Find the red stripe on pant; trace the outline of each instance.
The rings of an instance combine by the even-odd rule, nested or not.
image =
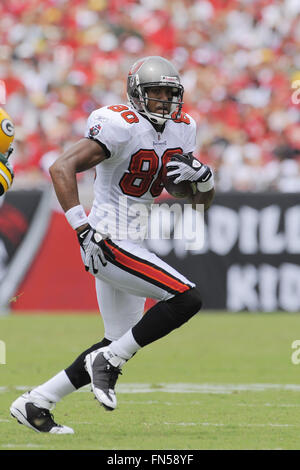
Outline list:
[[[121,250],[112,243],[105,240],[105,242],[113,252],[115,256],[115,261],[120,264],[129,268],[132,270],[144,275],[148,278],[152,279],[166,286],[179,293],[182,293],[190,289],[191,287],[184,283],[176,279],[170,275],[162,271],[154,266],[149,265],[146,261],[140,261]]]

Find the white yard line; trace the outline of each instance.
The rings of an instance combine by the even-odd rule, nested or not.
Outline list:
[[[163,424],[167,425],[176,426],[207,426],[222,427],[231,426],[229,427],[235,426],[244,428],[247,427],[285,427],[283,428],[290,427],[294,427],[298,426],[299,427],[300,425],[293,424],[289,424],[267,423],[258,423],[248,424],[250,423],[242,424],[234,424],[234,425],[230,423],[226,424],[222,423],[198,422],[177,422],[179,423],[171,422],[164,422]]]
[[[4,448],[13,448],[17,447],[28,448],[38,448],[43,446],[41,445],[36,444],[32,443],[20,444],[14,444],[9,443],[5,444],[2,444],[1,447]]]
[[[151,393],[155,392],[176,393],[206,393],[226,394],[235,392],[252,391],[256,392],[261,391],[275,390],[280,391],[295,391],[300,392],[300,385],[296,384],[263,384],[259,383],[249,384],[211,384],[203,383],[205,384],[182,383],[162,383],[157,385],[145,384],[120,384],[117,387],[117,393]]]
[[[118,394],[149,393],[155,393],[159,392],[170,393],[198,393],[209,394],[230,394],[236,392],[260,392],[273,390],[276,391],[291,391],[300,392],[300,384],[278,384],[266,383],[238,384],[231,384],[189,383],[161,383],[157,384],[139,383],[125,383],[117,385],[116,390]],[[13,390],[21,391],[26,391],[34,388],[34,386],[24,385],[19,385],[15,386],[0,386],[0,393],[6,393]],[[83,392],[90,392],[90,386],[86,386],[77,391],[80,393]]]
[[[293,404],[285,403],[287,404],[271,403],[265,403],[259,404],[261,403],[256,404],[252,404],[240,403],[236,405],[238,406],[245,407],[300,407],[300,404]]]
[[[157,384],[125,383],[117,385],[116,389],[117,393],[153,393],[157,392],[172,393],[193,393],[216,394],[230,394],[234,392],[252,391],[259,392],[271,390],[280,391],[291,391],[300,392],[300,384],[265,384],[261,383],[245,384],[212,384],[206,383],[202,384],[190,383],[163,383]],[[90,387],[88,386],[79,391],[90,391]]]

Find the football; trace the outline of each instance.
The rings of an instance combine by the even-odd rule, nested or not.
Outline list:
[[[180,182],[177,184],[174,183],[174,178],[175,180],[176,176],[172,177],[167,177],[168,167],[167,169],[166,164],[163,169],[163,183],[166,190],[170,195],[176,198],[187,198],[191,196],[192,196],[195,191],[193,191],[193,186],[195,186],[195,184],[188,181],[184,181]]]

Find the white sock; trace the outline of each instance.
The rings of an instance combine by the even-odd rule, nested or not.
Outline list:
[[[49,380],[41,385],[33,389],[30,393],[33,397],[39,398],[40,397],[49,401],[55,403],[61,400],[65,396],[71,393],[76,390],[76,389],[71,382],[68,377],[64,370],[57,374]]]
[[[126,360],[130,359],[134,353],[138,351],[141,347],[137,344],[133,336],[132,331],[133,330],[129,330],[129,331],[122,336],[122,337],[117,340],[113,341],[109,346],[109,350],[114,354]]]

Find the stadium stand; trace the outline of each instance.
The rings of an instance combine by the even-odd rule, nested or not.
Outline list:
[[[6,87],[5,109],[14,119],[16,126],[15,150],[12,159],[16,175],[14,187],[39,187],[49,183],[48,168],[64,148],[82,136],[87,115],[94,109],[113,102],[119,103],[125,101],[124,79],[131,64],[139,57],[150,55],[162,55],[173,61],[180,71],[185,89],[185,111],[192,114],[198,124],[198,141],[197,156],[216,170],[217,190],[300,192],[300,95],[297,91],[300,87],[300,0],[268,0],[154,0],[150,2],[143,0],[43,0],[3,0],[0,5],[0,84]],[[89,174],[81,176],[83,182],[90,181]]]

